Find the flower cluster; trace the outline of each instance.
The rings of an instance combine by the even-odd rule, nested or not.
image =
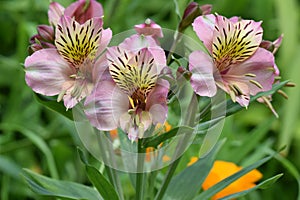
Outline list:
[[[30,56],[25,59],[26,82],[35,92],[48,96],[57,96],[57,102],[63,100],[66,109],[70,109],[84,99],[84,111],[91,124],[100,130],[107,131],[113,130],[119,127],[128,134],[129,139],[133,141],[139,138],[143,138],[145,133],[153,125],[166,122],[168,110],[167,99],[171,83],[161,77],[165,70],[169,70],[164,50],[161,48],[159,40],[163,35],[161,27],[152,20],[147,19],[144,24],[135,25],[136,34],[132,35],[116,46],[108,47],[112,36],[112,30],[103,28],[103,10],[101,4],[93,0],[88,1],[79,0],[66,8],[55,2],[50,3],[48,15],[50,25],[38,25],[38,34],[30,38]],[[219,88],[229,94],[230,98],[244,107],[248,107],[251,97],[259,92],[270,90],[279,72],[274,60],[274,54],[280,45],[282,37],[273,43],[262,40],[263,30],[260,22],[245,20],[235,17],[228,19],[223,16],[210,14],[211,5],[200,6],[195,3],[191,3],[186,10],[179,27],[181,32],[188,26],[192,24],[195,32],[206,48],[208,52],[198,51],[190,52],[188,68],[191,74],[190,83],[196,94],[203,96],[213,97]],[[270,104],[271,97],[261,97],[260,102]]]

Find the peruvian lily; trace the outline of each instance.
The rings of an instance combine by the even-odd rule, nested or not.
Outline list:
[[[101,130],[109,131],[119,127],[128,134],[129,139],[133,141],[144,136],[145,131],[153,124],[161,123],[163,124],[167,116],[167,106],[166,101],[169,88],[169,83],[165,80],[159,78],[159,74],[166,65],[166,60],[164,52],[150,36],[143,36],[133,35],[118,46],[108,48],[107,56],[109,71],[113,80],[100,81],[91,95],[86,98],[85,105],[86,107],[85,112],[92,125]]]
[[[57,101],[64,100],[64,104],[67,109],[76,105],[80,100],[89,95],[94,85],[103,74],[105,69],[106,62],[105,57],[102,53],[110,41],[112,34],[110,29],[102,30],[102,18],[94,18],[87,21],[82,25],[75,21],[74,19],[67,16],[62,16],[60,21],[56,27],[56,33],[55,42],[56,48],[41,49],[25,59],[26,83],[36,92],[48,96],[58,95]]]
[[[189,57],[189,68],[192,73],[191,84],[195,92],[202,96],[207,96],[211,97],[215,95],[218,87],[230,95],[233,102],[238,102],[241,106],[245,107],[249,106],[250,96],[262,91],[267,91],[271,89],[274,81],[274,58],[273,54],[265,49],[259,47],[262,40],[263,31],[261,26],[261,22],[256,22],[252,20],[241,20],[236,17],[228,19],[222,16],[212,15],[201,16],[195,19],[193,26],[196,33],[207,49],[209,54],[201,51],[192,52]]]

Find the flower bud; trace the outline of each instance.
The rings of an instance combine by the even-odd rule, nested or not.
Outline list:
[[[270,41],[264,40],[260,43],[260,47],[265,49],[273,53],[274,54],[276,53],[282,42],[283,36],[284,35],[280,35],[280,37],[276,39],[276,40],[272,42]]]
[[[200,7],[198,3],[194,2],[191,2],[187,7],[184,12],[182,19],[179,26],[179,31],[181,32],[187,28],[194,20],[194,19],[200,15],[205,15],[210,13],[211,11],[212,6],[210,4],[206,4]]]
[[[145,23],[133,26],[138,34],[148,36],[152,36],[154,38],[160,37],[159,38],[163,37],[163,35],[161,27],[152,20],[151,19],[147,19],[146,18]]]
[[[37,26],[38,33],[43,40],[51,42],[54,41],[54,30],[52,26],[42,25],[38,25],[38,28]]]
[[[78,0],[66,8],[64,14],[71,17],[75,17],[75,19],[78,23],[83,24],[88,20],[92,18],[98,17],[101,18],[103,17],[103,10],[102,5],[95,0]]]

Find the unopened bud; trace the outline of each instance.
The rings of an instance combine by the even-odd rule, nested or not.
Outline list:
[[[43,40],[51,42],[54,40],[54,30],[52,26],[42,25],[38,25],[37,30],[38,30],[38,34],[40,35]]]
[[[194,2],[191,2],[187,7],[184,12],[182,19],[179,26],[179,32],[181,32],[185,30],[194,20],[197,17],[201,15],[205,15],[210,13],[211,11],[212,6],[210,4],[206,4],[200,7],[198,3]]]
[[[147,19],[146,18],[145,23],[137,25],[134,26],[134,28],[138,34],[148,36],[152,36],[154,38],[159,38],[163,37],[163,35],[161,27],[152,20],[151,19]]]

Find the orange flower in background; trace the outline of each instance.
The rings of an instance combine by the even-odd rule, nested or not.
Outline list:
[[[230,162],[217,160],[218,161],[215,161],[213,166],[210,172],[202,185],[202,189],[206,190],[213,186],[224,179],[236,173],[242,169],[242,167],[238,166],[234,163]],[[257,169],[251,171],[245,175],[241,177],[216,194],[211,199],[215,200],[226,196],[232,194],[246,190],[247,190],[255,186],[256,186],[255,182],[261,179],[262,175]]]
[[[189,166],[195,163],[198,159],[198,157],[194,157],[196,156],[192,157],[191,156],[190,162],[186,165]]]

